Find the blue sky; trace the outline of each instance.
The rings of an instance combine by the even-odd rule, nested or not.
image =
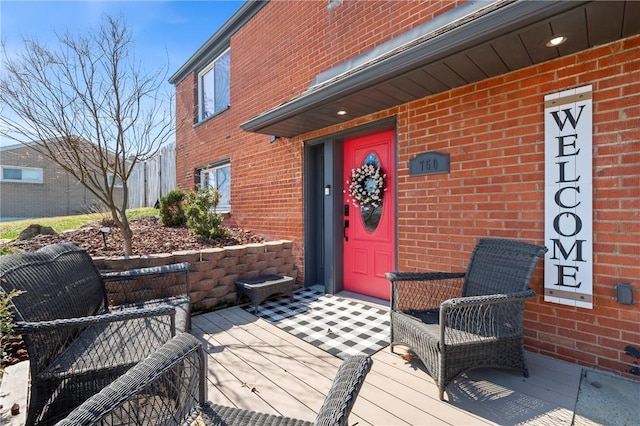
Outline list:
[[[54,42],[56,32],[63,33],[68,30],[72,33],[98,27],[104,14],[115,16],[122,14],[135,40],[136,57],[149,67],[168,65],[168,79],[244,2],[239,0],[226,1],[220,0],[198,1],[95,1],[91,0],[73,1],[58,1],[0,0],[0,35],[10,52],[19,49],[23,36],[30,38],[35,37],[42,41]]]

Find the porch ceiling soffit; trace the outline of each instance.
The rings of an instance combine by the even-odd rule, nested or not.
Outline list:
[[[466,9],[448,12],[441,17],[389,42],[384,45],[318,76],[306,92],[241,124],[242,130],[282,137],[293,137],[441,92],[581,51],[599,45],[640,33],[640,2],[635,0],[621,1],[552,1],[500,0],[489,4],[482,2],[470,2]],[[567,36],[567,42],[551,49],[545,45],[553,35]],[[348,111],[346,115],[340,116],[335,113],[340,110]]]

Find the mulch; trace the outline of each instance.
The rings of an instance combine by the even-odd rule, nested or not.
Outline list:
[[[147,217],[130,221],[134,235],[132,255],[139,255],[159,253],[169,253],[174,251],[191,250],[199,250],[207,248],[265,242],[265,237],[249,231],[231,227],[224,227],[226,236],[216,239],[206,239],[195,234],[185,227],[174,228],[164,226],[157,217]],[[7,245],[23,251],[35,251],[47,245],[62,242],[74,242],[84,248],[94,257],[114,257],[124,255],[122,239],[117,228],[111,226],[106,236],[106,245],[100,230],[105,225],[96,223],[84,227],[78,230],[67,231],[50,235],[38,235],[31,239],[10,241]]]

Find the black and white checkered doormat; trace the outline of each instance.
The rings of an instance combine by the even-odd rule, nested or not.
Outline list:
[[[362,354],[371,355],[389,345],[390,322],[388,310],[323,293],[315,289],[304,289],[294,293],[294,303],[287,296],[264,302],[260,305],[258,315],[291,334],[331,354],[343,359],[348,356]],[[253,314],[253,305],[246,305],[244,309]]]

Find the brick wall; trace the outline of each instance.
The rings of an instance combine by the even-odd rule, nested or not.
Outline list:
[[[346,2],[330,11],[324,1],[273,1],[268,4],[231,39],[231,108],[194,126],[196,79],[193,73],[176,85],[176,154],[177,186],[183,189],[194,189],[194,169],[199,166],[229,158],[231,165],[231,192],[232,214],[224,220],[226,224],[247,228],[270,239],[285,239],[293,241],[295,259],[303,275],[303,153],[302,143],[283,139],[271,143],[268,136],[243,132],[239,127],[240,123],[299,94],[307,88],[313,77],[335,64],[342,62],[371,48],[454,7],[459,2],[400,2],[394,1]],[[381,30],[371,31],[373,23]]]
[[[191,250],[160,254],[140,256],[132,256],[128,259],[122,258],[108,258],[98,257],[93,259],[96,265],[101,271],[123,271],[128,269],[157,266],[183,262],[189,262],[190,266],[189,271],[190,293],[192,312],[206,311],[216,308],[225,307],[236,303],[235,281],[241,278],[252,278],[261,275],[277,274],[290,276],[296,279],[297,271],[292,253],[292,242],[284,240],[201,250]]]
[[[271,238],[291,240],[299,271],[303,275],[303,141],[389,117],[397,117],[397,171],[398,269],[462,270],[478,238],[485,236],[518,238],[539,244],[543,243],[544,199],[544,95],[589,84],[593,85],[594,205],[594,310],[580,309],[542,302],[542,265],[537,269],[533,283],[539,299],[527,304],[525,323],[527,349],[581,364],[628,375],[640,360],[624,353],[627,347],[640,351],[640,303],[628,306],[615,303],[614,284],[623,280],[634,284],[636,300],[640,300],[640,242],[640,37],[634,37],[446,92],[292,139],[282,139],[270,144],[268,136],[241,132],[238,124],[303,92],[315,75],[427,20],[454,4],[446,2],[425,4],[416,2],[344,2],[347,9],[327,11],[325,2],[271,2],[231,39],[232,80],[231,109],[193,128],[189,125],[178,129],[178,182],[182,188],[192,188],[194,166],[231,157],[232,181],[232,213],[230,221]],[[451,154],[451,172],[445,175],[409,176],[408,163],[417,153],[436,150]],[[178,116],[192,120],[194,80],[191,75],[177,87]],[[396,16],[383,32],[379,26]]]
[[[525,315],[525,344],[527,349],[564,360],[621,374],[637,379],[639,375],[640,324],[640,168],[640,35],[567,57],[429,97],[303,137],[309,138],[390,116],[397,116],[398,266],[399,270],[463,270],[477,240],[485,236],[514,238],[542,244],[544,239],[544,95],[588,84],[593,85],[594,309],[590,310],[543,302],[542,261],[538,267],[532,284],[539,298],[527,304]],[[409,176],[409,160],[419,153],[434,150],[451,154],[451,173],[442,175]],[[619,305],[614,298],[616,282],[630,282],[634,287],[635,305]]]
[[[477,239],[484,236],[509,237],[540,243],[544,242],[544,95],[588,84],[593,85],[594,289],[594,310],[588,310],[543,302],[542,265],[533,282],[539,299],[527,305],[525,323],[527,349],[570,361],[617,372],[629,372],[639,360],[624,353],[626,347],[640,347],[640,304],[629,306],[616,304],[614,286],[619,281],[633,282],[637,291],[640,281],[640,100],[640,37],[635,37],[468,86],[410,104],[399,116],[398,135],[398,208],[399,269],[425,268],[439,270],[454,265],[462,267]],[[451,154],[451,173],[447,175],[408,176],[408,162],[415,154],[427,150],[439,150]]]

